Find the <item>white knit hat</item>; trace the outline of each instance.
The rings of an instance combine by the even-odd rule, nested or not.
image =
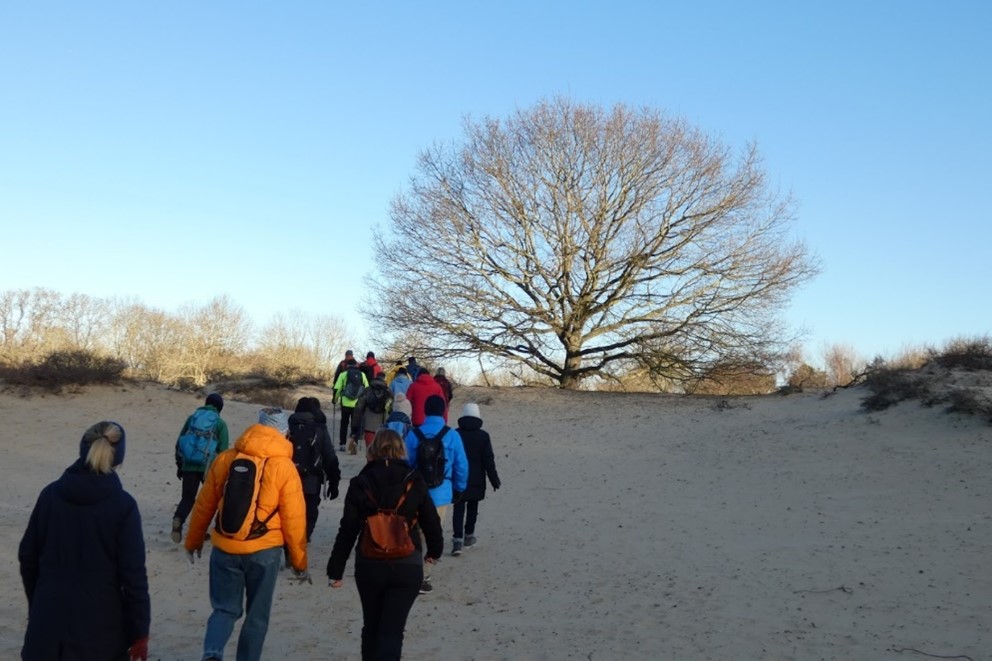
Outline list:
[[[461,417],[472,417],[477,418],[481,420],[481,416],[480,411],[478,404],[473,402],[469,402],[464,405],[461,412]]]
[[[412,405],[403,393],[397,393],[394,399],[393,406],[394,411],[405,413],[408,417],[412,415]]]

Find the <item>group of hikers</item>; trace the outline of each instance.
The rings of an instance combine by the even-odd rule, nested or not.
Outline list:
[[[477,515],[489,481],[494,490],[501,488],[493,451],[478,404],[466,402],[454,428],[447,423],[454,388],[440,367],[434,374],[411,357],[386,374],[371,351],[360,364],[349,350],[334,374],[332,413],[341,412],[338,447],[353,455],[363,446],[366,462],[348,484],[336,537],[325,569],[331,589],[342,588],[347,559],[355,549],[354,578],[363,609],[361,659],[400,659],[407,616],[419,595],[432,592],[431,570],[444,551],[443,525],[449,507],[453,510],[451,552],[455,557],[476,544]],[[257,423],[250,425],[231,445],[220,393],[211,393],[185,422],[174,446],[181,496],[173,517],[171,539],[182,544],[190,563],[199,558],[207,538],[213,547],[209,559],[209,597],[212,609],[206,625],[201,659],[220,661],[237,620],[244,616],[235,654],[239,661],[261,660],[277,576],[285,566],[294,580],[312,584],[308,551],[321,499],[336,500],[342,470],[319,399],[302,396],[291,413],[275,407],[261,408]],[[125,491],[115,471],[124,461],[125,433],[120,423],[103,421],[87,429],[79,444],[79,459],[41,492],[19,548],[20,568],[30,612],[21,659],[148,660],[150,605],[141,519],[135,499]]]

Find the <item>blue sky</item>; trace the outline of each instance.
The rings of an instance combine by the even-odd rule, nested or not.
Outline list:
[[[618,103],[663,108],[737,148],[755,140],[772,182],[799,200],[795,233],[821,258],[824,272],[796,295],[784,318],[809,332],[806,345],[814,358],[825,343],[848,343],[867,356],[992,331],[987,254],[992,241],[988,196],[992,190],[992,4],[975,2],[689,3],[642,2],[358,3],[161,3],[45,2],[0,4],[0,225],[3,231],[0,290],[39,287],[103,297],[130,296],[168,310],[226,293],[258,322],[291,309],[338,315],[351,325],[361,346],[362,279],[371,272],[371,228],[387,222],[389,200],[407,185],[419,149],[461,136],[463,117],[502,116],[555,94],[606,106]]]

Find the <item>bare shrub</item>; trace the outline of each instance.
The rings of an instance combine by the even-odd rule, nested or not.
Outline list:
[[[949,404],[946,409],[947,412],[957,412],[972,415],[977,415],[992,416],[992,403],[980,390],[971,388],[952,390],[948,395],[947,400]]]
[[[790,388],[803,390],[810,389],[822,389],[828,387],[829,379],[827,372],[816,368],[804,362],[796,368],[789,376],[787,380],[787,384]]]
[[[972,371],[992,371],[992,339],[987,336],[976,338],[961,338],[953,340],[947,343],[941,352],[933,352],[932,359],[940,366],[948,369],[957,368]]]
[[[888,368],[882,361],[877,361],[866,377],[865,384],[873,394],[862,399],[861,407],[868,411],[877,411],[886,409],[899,402],[909,399],[916,399],[925,400],[931,397],[930,389],[925,379],[914,370]]]
[[[78,351],[56,351],[44,357],[37,363],[25,362],[18,364],[7,364],[0,368],[0,377],[9,385],[37,387],[57,392],[70,385],[113,384],[121,381],[125,366],[123,362],[111,357],[90,352]]]
[[[859,355],[852,345],[844,344],[833,344],[824,348],[823,355],[823,361],[827,378],[827,384],[831,386],[844,386],[849,384],[864,371],[867,362]]]

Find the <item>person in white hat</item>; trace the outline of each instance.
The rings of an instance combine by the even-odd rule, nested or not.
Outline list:
[[[459,500],[455,502],[453,510],[453,528],[452,555],[457,556],[461,554],[463,548],[470,548],[475,545],[477,540],[475,534],[480,500],[485,498],[487,476],[494,490],[498,490],[502,485],[496,469],[494,454],[489,433],[482,429],[483,422],[478,404],[471,402],[465,404],[458,420],[458,432],[462,439],[469,466],[467,486]]]

